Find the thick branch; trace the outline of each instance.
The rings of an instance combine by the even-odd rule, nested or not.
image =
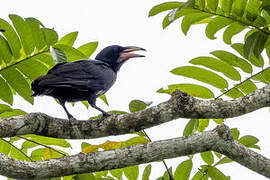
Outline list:
[[[74,139],[97,138],[112,135],[117,135],[129,133],[152,127],[178,118],[229,118],[242,115],[256,110],[261,108],[270,106],[270,85],[268,85],[263,88],[259,89],[248,95],[238,99],[226,101],[214,100],[200,100],[192,97],[187,94],[180,91],[179,90],[173,93],[171,99],[158,105],[139,112],[121,115],[113,115],[101,121],[98,120],[94,121],[86,120],[88,121],[79,121],[75,120],[71,121],[51,117],[41,113],[32,113],[20,116],[7,118],[0,118],[0,137],[10,137],[18,135],[33,134],[59,138]]]
[[[107,170],[145,163],[156,161],[169,158],[179,157],[212,150],[226,155],[235,161],[250,169],[267,177],[270,177],[270,160],[248,149],[236,141],[234,141],[228,127],[224,125],[222,125],[211,131],[204,132],[200,134],[196,134],[189,136],[147,143],[148,144],[142,144],[120,149],[90,153],[83,153],[67,157],[65,157],[43,161],[31,162],[16,160],[2,154],[0,154],[0,174],[14,178],[26,179],[33,178],[38,178],[36,179],[44,178],[62,176],[80,173],[83,173]]]

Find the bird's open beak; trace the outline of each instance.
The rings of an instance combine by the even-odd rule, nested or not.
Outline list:
[[[143,51],[147,51],[143,48],[132,46],[128,46],[124,48],[126,49],[121,52],[119,57],[117,61],[118,63],[122,62],[131,58],[140,57],[146,57],[143,55],[136,54],[134,53],[130,53],[130,52],[142,50]]]

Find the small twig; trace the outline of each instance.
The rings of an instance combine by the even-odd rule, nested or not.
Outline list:
[[[51,147],[37,142],[23,137],[21,136],[16,136],[18,137],[25,140],[39,145],[45,147],[54,151],[64,156],[68,156],[67,155]]]
[[[165,161],[166,160],[162,160],[163,163],[166,169],[166,171],[167,171],[170,178],[170,180],[174,180],[174,178],[172,174],[171,174],[167,165]],[[145,131],[146,130],[142,130],[142,131],[150,142],[152,142],[152,140],[151,139]]]
[[[29,56],[21,60],[16,62],[1,69],[0,68],[0,72],[13,66],[25,61],[36,56],[44,53],[49,52],[49,50],[45,50],[40,52],[39,52],[31,56]]]
[[[30,161],[34,161],[28,156],[26,155],[28,154],[26,154],[22,151],[19,149],[14,145],[8,141],[4,139],[1,139],[4,141],[14,148],[21,152],[23,155],[24,153],[25,158],[26,156]]]
[[[229,89],[215,98],[215,100],[216,100],[227,93],[241,85],[245,82],[251,79],[257,75],[264,72],[265,71],[269,69],[270,69],[270,67],[268,67],[259,72],[251,76],[240,83]]]

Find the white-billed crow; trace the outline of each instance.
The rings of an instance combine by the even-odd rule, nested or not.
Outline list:
[[[139,47],[132,46],[128,46],[124,47],[117,45],[113,45],[105,48],[96,56],[95,60],[81,60],[73,62],[66,62],[57,64],[49,70],[47,74],[38,78],[32,82],[31,87],[34,92],[32,96],[43,95],[51,96],[59,100],[60,103],[64,109],[69,119],[74,118],[68,111],[65,106],[65,102],[88,101],[90,105],[94,108],[98,110],[103,113],[103,118],[109,115],[109,114],[100,108],[96,106],[96,98],[108,91],[115,82],[117,75],[118,71],[122,65],[127,60],[131,58],[139,57],[143,57],[145,56],[133,53],[131,52],[139,50],[146,50]]]

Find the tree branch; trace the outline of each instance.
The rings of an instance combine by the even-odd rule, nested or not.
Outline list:
[[[86,173],[121,168],[134,165],[151,162],[174,157],[184,156],[207,151],[215,151],[223,154],[246,167],[258,173],[267,177],[270,177],[270,160],[253,151],[248,149],[233,139],[229,129],[226,125],[221,125],[211,131],[208,131],[198,134],[166,140],[147,143],[119,149],[89,153],[81,153],[76,155],[68,156],[56,159],[52,159],[43,161],[29,162],[12,159],[6,155],[0,154],[0,174],[14,178],[26,179],[33,178],[38,178],[36,179],[62,176],[74,174]]]
[[[107,118],[102,121],[98,120],[93,120],[81,121],[73,120],[69,121],[64,119],[54,118],[42,113],[32,113],[15,117],[4,118],[0,118],[0,137],[10,137],[19,135],[34,134],[50,137],[70,139],[82,139],[103,137],[113,135],[117,135],[135,132],[161,124],[179,118],[230,118],[246,114],[261,108],[270,106],[270,85],[269,85],[257,90],[250,94],[234,100],[223,101],[217,100],[200,100],[192,97],[178,90],[174,92],[169,100],[160,104],[138,112],[120,115],[113,115]]]

